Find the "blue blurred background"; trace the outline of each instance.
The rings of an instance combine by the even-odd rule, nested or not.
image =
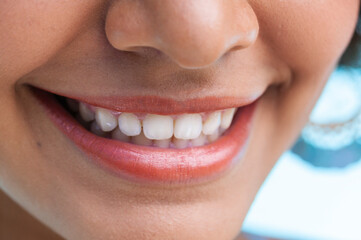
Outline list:
[[[284,154],[273,169],[260,190],[245,220],[243,231],[265,236],[284,239],[294,239],[361,240],[361,234],[361,83],[361,71],[348,68],[339,68],[333,73],[326,86],[324,91],[310,117],[310,122],[305,128],[293,148]]]

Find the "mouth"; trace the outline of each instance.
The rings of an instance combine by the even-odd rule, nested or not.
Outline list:
[[[246,148],[252,126],[252,121],[257,103],[257,99],[247,102],[243,101],[237,108],[235,101],[221,101],[205,99],[187,102],[181,102],[153,97],[115,98],[92,98],[70,97],[32,87],[32,91],[39,102],[44,108],[50,119],[60,131],[64,134],[84,153],[91,162],[108,171],[121,177],[132,181],[156,183],[190,183],[207,181],[223,174],[241,160]]]

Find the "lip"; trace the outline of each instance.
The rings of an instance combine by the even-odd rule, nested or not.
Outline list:
[[[241,160],[249,138],[252,125],[254,112],[258,101],[256,100],[249,104],[238,109],[231,126],[218,140],[210,144],[199,147],[194,147],[182,149],[168,149],[142,146],[101,137],[95,135],[85,129],[59,104],[53,95],[47,92],[36,88],[32,88],[34,94],[55,126],[61,131],[79,147],[92,160],[92,162],[116,175],[134,181],[138,181],[166,183],[192,183],[205,181],[221,175]]]
[[[187,113],[195,113],[212,111],[242,106],[247,105],[257,100],[264,92],[260,92],[243,98],[237,97],[221,96],[223,97],[207,97],[192,99],[172,99],[155,96],[87,96],[81,96],[79,95],[75,96],[60,92],[53,91],[36,86],[38,89],[58,95],[80,101],[96,107],[100,107],[118,112],[125,112],[148,113],[168,115]]]

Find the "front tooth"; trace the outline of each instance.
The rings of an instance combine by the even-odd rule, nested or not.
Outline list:
[[[97,108],[96,110],[95,117],[96,121],[100,127],[104,132],[108,132],[111,131],[117,127],[117,120],[115,116],[108,110],[101,108]]]
[[[130,138],[130,137],[121,132],[119,128],[116,128],[112,133],[111,135],[112,139],[120,140],[121,141],[125,142],[129,142]]]
[[[196,147],[197,146],[202,146],[206,143],[207,139],[207,138],[204,134],[200,134],[200,136],[198,138],[194,139],[191,140],[191,142],[192,146]]]
[[[168,148],[170,144],[170,139],[171,141],[170,137],[169,139],[158,140],[154,140],[155,147],[156,146],[162,148]]]
[[[173,133],[173,121],[172,117],[168,116],[164,116],[153,114],[147,114],[144,120],[143,121],[143,131],[146,137],[150,139],[159,140],[168,139],[172,137]]]
[[[153,141],[145,137],[145,136],[142,131],[139,135],[135,136],[132,137],[132,142],[139,145],[147,146],[151,146],[153,142]]]
[[[219,127],[221,123],[221,113],[218,111],[210,114],[205,122],[204,121],[202,132],[204,133],[202,134],[208,135],[213,134]]]
[[[176,148],[181,149],[186,148],[188,145],[188,140],[183,139],[173,138],[173,143]]]
[[[94,120],[95,116],[94,112],[91,111],[84,103],[80,103],[79,106],[79,111],[82,118],[87,122]]]
[[[174,129],[174,136],[179,139],[192,139],[197,138],[200,134],[202,130],[202,118],[200,114],[183,114],[176,119]]]
[[[136,136],[140,134],[141,132],[141,124],[137,116],[131,113],[122,113],[118,118],[118,122],[120,130],[126,135],[129,136]]]
[[[234,114],[236,110],[236,108],[232,108],[225,110],[222,114],[221,127],[221,128],[226,129],[230,126],[233,119]]]

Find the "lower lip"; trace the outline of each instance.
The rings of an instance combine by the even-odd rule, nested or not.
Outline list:
[[[214,142],[205,146],[182,149],[167,149],[152,147],[141,146],[96,136],[85,129],[58,103],[54,96],[46,92],[34,89],[35,95],[55,125],[81,149],[98,165],[122,177],[135,181],[157,182],[164,183],[183,183],[202,182],[221,175],[241,160],[249,138],[256,102],[243,107],[238,110],[231,127],[226,131],[224,135]]]

